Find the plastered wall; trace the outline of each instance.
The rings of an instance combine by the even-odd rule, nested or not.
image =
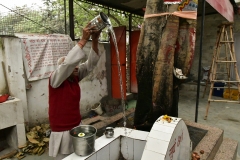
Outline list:
[[[22,58],[22,46],[19,38],[15,37],[0,37],[0,62],[4,62],[6,70],[7,75],[7,79],[8,85],[6,83],[3,70],[2,63],[0,66],[0,94],[7,92],[9,92],[11,96],[21,99],[23,106],[24,118],[24,122],[31,125],[48,122],[48,79],[43,79],[35,81],[27,82],[25,79],[24,68]],[[104,97],[108,95],[107,81],[106,66],[106,49],[104,48],[109,48],[109,44],[105,44],[101,43],[99,46],[100,52],[104,54],[102,54],[98,63],[94,70],[86,77],[80,82],[81,89],[82,93],[81,102],[81,112],[83,116],[87,115],[91,109],[91,106],[100,101]],[[84,48],[85,52],[88,53],[91,47],[91,41]],[[107,49],[108,53],[110,49]]]
[[[201,62],[202,67],[210,66],[212,61],[213,52],[214,50],[217,37],[218,26],[223,22],[226,22],[226,19],[222,16],[219,14],[214,14],[210,15],[207,15],[205,16],[204,27],[203,42],[202,49],[202,64]],[[201,24],[201,18],[203,17],[198,17],[197,24],[196,44],[195,51],[194,59],[192,67],[190,72],[193,76],[192,78],[193,80],[197,80],[198,76],[199,56],[200,52],[200,44]],[[240,33],[240,15],[235,15],[235,17],[233,27],[234,27],[233,30],[234,34]],[[240,50],[239,50],[236,48],[235,50],[236,54],[240,54]],[[222,68],[222,71],[224,71],[224,68]]]

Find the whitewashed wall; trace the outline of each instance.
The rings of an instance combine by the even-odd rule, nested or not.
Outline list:
[[[44,79],[36,81],[30,82],[31,88],[27,89],[29,84],[26,81],[25,83],[24,72],[22,57],[22,48],[21,43],[19,38],[15,37],[0,37],[0,63],[2,60],[5,64],[7,73],[7,80],[8,82],[10,95],[21,99],[23,104],[24,118],[25,123],[29,123],[31,125],[48,122],[48,79]],[[99,102],[101,98],[108,95],[107,87],[106,68],[106,56],[105,51],[104,44],[99,44],[99,48],[103,54],[101,56],[96,68],[86,77],[80,83],[82,93],[81,102],[81,112],[83,116],[87,115],[91,107],[94,103]],[[6,92],[6,85],[3,73],[2,64],[0,68],[0,94],[4,94],[2,92]],[[91,46],[91,41],[83,49],[88,53]]]
[[[100,100],[104,97],[108,95],[108,90],[106,68],[106,49],[105,49],[103,44],[101,45],[99,45],[99,49],[101,54],[102,54],[99,60],[97,65],[91,73],[80,82],[81,94],[80,109],[82,116],[86,116],[89,111],[91,111],[91,107],[96,103],[101,101]],[[91,47],[91,43],[88,43],[84,48],[85,52],[88,53],[89,53]]]
[[[24,117],[24,122],[28,122],[29,119],[28,110],[27,100],[25,86],[25,81],[24,76],[23,65],[21,47],[20,39],[19,39],[15,37],[0,37],[0,59],[1,63],[2,61],[4,62],[7,76],[7,82],[9,87],[9,91],[10,95],[19,98],[22,102]],[[6,88],[6,83],[4,83],[4,76],[0,76],[0,84],[1,88]],[[2,64],[0,71],[2,75],[3,73]],[[0,92],[2,91],[4,90],[0,90]]]

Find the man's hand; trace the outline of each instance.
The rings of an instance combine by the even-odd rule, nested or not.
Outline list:
[[[90,21],[86,26],[87,27],[83,28],[83,30],[82,39],[87,40],[89,39],[91,34],[95,32],[98,32],[94,29],[95,27],[96,26],[91,26],[91,25]]]
[[[84,47],[90,37],[92,33],[96,32],[95,28],[94,30],[95,26],[91,26],[91,25],[90,21],[86,26],[86,27],[83,28],[83,30],[82,37],[78,43],[79,47],[82,48]]]

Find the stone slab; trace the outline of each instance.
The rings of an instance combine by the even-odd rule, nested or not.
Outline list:
[[[205,130],[209,131],[206,134],[198,144],[193,151],[193,152],[197,152],[200,156],[200,151],[202,150],[204,151],[204,155],[203,153],[202,157],[205,160],[213,160],[223,140],[223,133],[224,131],[218,128],[211,126],[201,124],[185,120],[185,122],[187,126],[191,126]]]
[[[2,129],[10,127],[20,123],[24,123],[24,117],[23,112],[22,103],[20,99],[14,98],[16,99],[11,100],[1,103],[0,104],[0,129]]]
[[[234,140],[228,138],[224,138],[222,143],[215,157],[214,156],[214,160],[236,160],[237,156],[237,154],[238,142]]]

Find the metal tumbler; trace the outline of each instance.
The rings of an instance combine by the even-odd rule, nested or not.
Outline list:
[[[108,16],[106,15],[102,12],[100,12],[100,14],[90,21],[91,25],[91,26],[95,26],[94,30],[95,29],[97,30],[101,30],[103,29],[108,25],[110,25],[110,22]]]

